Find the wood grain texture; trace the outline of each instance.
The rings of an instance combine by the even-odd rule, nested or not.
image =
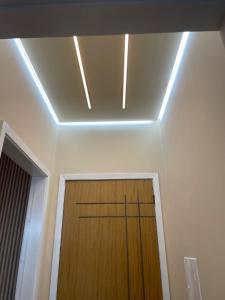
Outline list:
[[[141,224],[142,234],[143,258],[144,273],[145,281],[145,288],[146,300],[162,299],[162,288],[161,283],[160,266],[159,257],[157,236],[156,227],[156,223],[155,218],[148,218],[150,219],[145,218],[140,220]]]
[[[156,230],[152,226],[155,221],[155,213],[151,180],[106,180],[102,181],[68,181],[66,185],[63,222],[57,296],[58,300],[72,299],[81,300],[133,300],[162,300],[161,284]],[[156,291],[151,290],[156,284]]]
[[[148,203],[153,203],[153,190],[151,181],[147,179],[139,180],[130,180],[84,180],[73,182],[75,181],[67,181],[67,185],[73,197],[72,201],[80,203],[110,203],[108,202],[116,203],[120,202],[122,203],[126,202],[124,196],[126,195],[128,203],[137,202],[139,197],[143,202]]]
[[[31,178],[32,177],[28,174],[6,155],[2,152],[0,160],[0,300],[13,300],[15,296],[18,269],[25,222]]]
[[[130,299],[135,300],[139,300],[144,299],[143,286],[142,267],[142,263],[140,247],[139,222],[137,218],[131,218],[133,219],[128,219],[128,233],[129,265],[129,270],[130,274],[129,278],[130,282]]]

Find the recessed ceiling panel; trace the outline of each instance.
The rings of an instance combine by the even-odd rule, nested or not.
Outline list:
[[[22,39],[22,42],[29,57],[49,98],[56,113],[59,119],[63,121],[66,120],[75,120],[79,115],[88,111],[88,109],[84,91],[75,49],[74,45],[73,38],[35,38],[33,39]]]
[[[78,37],[78,39],[88,86],[90,97],[92,104],[92,110],[87,119],[93,120],[97,120],[101,119],[106,120],[120,120],[124,118],[121,107],[123,80],[123,64],[124,42],[124,36],[120,35],[113,36]]]
[[[129,38],[129,50],[128,67],[127,90],[126,104],[127,110],[133,117],[147,119],[157,119],[166,89],[176,56],[179,45],[182,35],[181,33],[166,33],[164,34],[154,34],[132,35]]]
[[[78,40],[84,72],[89,93],[92,109],[88,109],[74,42],[72,37],[64,38],[49,38],[27,39],[22,40],[24,46],[58,117],[60,121],[83,121],[152,120],[157,119],[176,56],[179,45],[182,35],[181,33],[165,33],[161,34],[153,34],[129,35],[128,58],[127,87],[126,100],[126,109],[122,109],[123,89],[124,55],[125,35],[101,36],[86,36],[78,37]]]

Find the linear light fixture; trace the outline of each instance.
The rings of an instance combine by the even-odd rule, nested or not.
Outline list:
[[[32,77],[34,82],[38,89],[45,103],[55,122],[58,123],[58,118],[55,112],[47,95],[42,85],[41,81],[40,81],[36,72],[22,43],[20,39],[19,38],[15,38],[14,41],[30,73]]]
[[[154,121],[150,120],[130,120],[132,121],[126,120],[128,121],[91,121],[83,122],[85,121],[77,122],[58,122],[59,125],[68,126],[93,126],[111,125],[141,125],[150,124]]]
[[[129,41],[129,34],[125,34],[124,43],[124,64],[123,81],[123,93],[122,108],[125,109],[126,107],[126,94],[127,82],[127,78],[128,62],[128,57]]]
[[[74,41],[75,47],[78,60],[80,70],[82,79],[85,92],[87,102],[89,110],[91,110],[91,105],[88,89],[86,80],[81,57],[79,45],[77,36],[75,36],[73,37]]]
[[[162,104],[161,108],[159,113],[158,120],[162,120],[163,116],[165,112],[166,107],[168,103],[174,84],[179,68],[184,52],[190,33],[191,32],[184,32],[182,36],[181,40],[176,57],[175,61],[166,90]]]

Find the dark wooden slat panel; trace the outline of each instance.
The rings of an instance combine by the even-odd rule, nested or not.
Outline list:
[[[17,212],[17,203],[14,204],[14,200],[17,196],[18,191],[19,187],[16,183],[16,178],[21,176],[21,170],[16,168],[16,165],[14,173],[11,173],[11,178],[15,178],[12,185],[8,180],[10,186],[7,187],[10,191],[8,198],[7,196],[8,203],[6,203],[6,209],[4,214],[5,218],[3,222],[3,239],[2,246],[3,250],[0,256],[7,259],[3,260],[2,268],[3,272],[2,273],[2,278],[5,283],[3,287],[3,299],[5,297],[10,299],[14,297],[11,293],[15,290],[10,286],[15,284],[15,278],[13,275],[10,279],[8,278],[11,272],[11,263],[14,247],[15,239],[13,238],[13,234],[17,229],[17,224],[15,224],[15,212]],[[11,188],[12,186],[16,186],[16,188]]]
[[[0,300],[13,300],[15,296],[18,269],[24,229],[30,186],[31,177],[21,168],[6,155],[3,152],[0,159]]]

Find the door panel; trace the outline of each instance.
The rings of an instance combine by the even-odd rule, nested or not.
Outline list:
[[[68,181],[66,185],[62,234],[57,296],[57,300],[150,300],[158,300],[162,299],[157,236],[155,220],[155,212],[151,180],[100,180],[98,181]]]
[[[145,287],[145,299],[148,300],[158,299],[162,299],[162,291],[160,277],[160,268],[157,236],[156,227],[156,223],[155,218],[141,218],[142,238],[143,260]]]
[[[128,236],[128,246],[129,268],[129,280],[130,298],[124,298],[127,299],[134,299],[132,300],[138,299],[136,300],[144,299],[143,288],[143,282],[142,263],[141,256],[140,243],[139,222],[137,218],[130,218],[127,220],[128,230],[127,234]]]
[[[74,285],[75,285],[74,298],[77,299],[107,299],[111,300],[116,299],[120,300],[127,299],[127,271],[126,267],[127,263],[125,233],[120,229],[125,227],[123,218],[106,218],[93,218],[89,220],[83,218],[79,223],[79,243],[77,246],[77,266]]]

